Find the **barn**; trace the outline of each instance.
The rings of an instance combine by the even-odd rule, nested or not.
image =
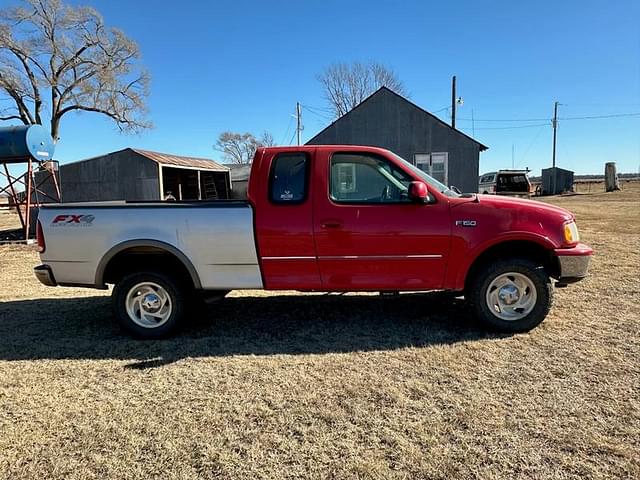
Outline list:
[[[306,143],[310,145],[330,144],[335,145],[364,145],[381,147],[392,151],[447,185],[453,185],[466,192],[476,192],[478,187],[479,163],[479,153],[489,148],[459,130],[453,128],[432,114],[387,88],[382,87],[350,111],[332,123]]]
[[[150,201],[164,199],[170,194],[177,200],[193,200],[226,199],[231,197],[231,184],[228,168],[208,159],[188,157],[131,148],[121,150],[84,160],[60,165],[58,174],[60,181],[63,202],[102,201]]]

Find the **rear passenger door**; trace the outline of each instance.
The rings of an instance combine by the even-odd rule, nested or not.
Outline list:
[[[312,150],[273,153],[266,153],[273,156],[264,159],[262,163],[262,172],[255,172],[268,180],[259,193],[262,197],[258,202],[259,206],[256,210],[256,233],[265,289],[283,289],[312,290],[321,288],[320,274],[318,269],[313,234],[313,222],[311,168]]]

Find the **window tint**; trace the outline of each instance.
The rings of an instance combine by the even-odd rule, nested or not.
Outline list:
[[[526,175],[522,174],[515,174],[513,175],[498,175],[498,191],[505,191],[524,192],[528,192],[530,183]]]
[[[380,157],[368,154],[335,153],[331,160],[330,187],[330,198],[337,203],[389,203],[410,202],[408,195],[408,187],[413,178],[391,163]]]
[[[494,174],[489,174],[481,177],[480,182],[481,183],[490,183],[494,182]]]
[[[307,169],[308,161],[305,153],[285,153],[277,156],[273,163],[271,172],[269,193],[271,201],[275,203],[299,203],[304,201],[306,197],[307,187]]]

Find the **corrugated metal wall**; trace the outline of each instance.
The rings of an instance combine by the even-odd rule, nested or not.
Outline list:
[[[392,151],[414,164],[414,154],[427,153],[448,152],[448,183],[468,192],[476,192],[478,185],[480,145],[467,137],[443,124],[419,108],[390,91],[382,89],[356,108],[310,140],[307,144],[337,144],[378,146]]]
[[[63,202],[100,201],[125,200],[131,201],[140,200],[160,200],[158,172],[158,165],[154,162],[129,150],[125,150],[78,162],[60,165],[60,175]]]

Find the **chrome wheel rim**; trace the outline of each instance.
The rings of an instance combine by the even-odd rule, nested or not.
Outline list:
[[[172,304],[170,296],[166,290],[161,286],[152,282],[143,282],[136,285],[129,290],[126,299],[126,311],[131,320],[136,324],[144,328],[158,328],[168,321],[172,312]]]
[[[535,307],[537,299],[537,292],[534,284],[530,278],[523,274],[515,272],[510,272],[499,275],[491,282],[486,293],[486,302],[489,309],[495,316],[502,320],[509,321],[515,321],[520,320],[527,316]]]

